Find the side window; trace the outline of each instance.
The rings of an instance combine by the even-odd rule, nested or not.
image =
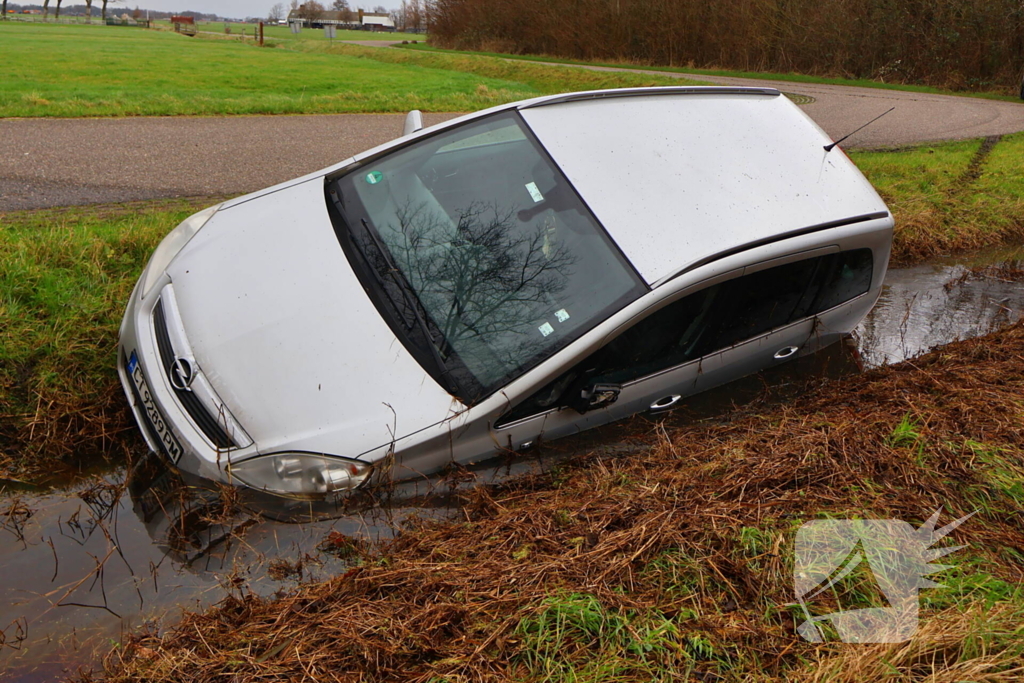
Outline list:
[[[798,310],[816,279],[822,261],[820,257],[770,268],[722,283],[714,315],[707,322],[689,360],[709,354],[783,326],[796,319]]]
[[[828,268],[823,268],[820,280],[819,292],[812,313],[817,313],[837,306],[870,290],[873,268],[872,253],[870,249],[859,249],[833,255]]]
[[[640,321],[583,361],[538,391],[499,420],[498,426],[566,404],[566,399],[593,383],[626,383],[713,353],[826,310],[857,297],[870,289],[873,265],[871,249],[858,249],[799,261],[764,270],[711,286],[683,298]]]

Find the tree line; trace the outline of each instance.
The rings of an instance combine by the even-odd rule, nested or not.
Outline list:
[[[961,90],[1017,88],[1024,65],[1024,0],[716,0],[429,0],[430,41],[442,47],[500,52],[542,54],[589,60],[613,60],[652,64],[866,78],[892,82],[925,84]]]
[[[86,16],[88,21],[92,16],[92,8],[94,0],[85,0],[85,4],[64,8],[64,14],[70,16]],[[10,9],[16,12],[27,10],[37,10],[41,12],[44,19],[48,19],[51,12],[51,0],[44,0],[42,5],[25,5],[11,4]],[[119,3],[123,0],[98,0],[101,7],[100,14],[102,20],[106,19],[108,3]],[[55,19],[59,19],[62,12],[62,0],[55,0],[53,7],[53,14]],[[3,0],[0,6],[0,16],[6,18],[8,11],[8,0]]]

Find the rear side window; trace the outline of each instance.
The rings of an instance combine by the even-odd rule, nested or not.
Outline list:
[[[873,267],[872,253],[870,249],[860,249],[836,255],[827,270],[822,272],[819,292],[815,307],[814,313],[830,309],[862,294],[870,290]]]
[[[799,261],[767,269],[717,284],[687,296],[642,320],[581,363],[532,396],[501,421],[507,423],[562,404],[562,399],[582,385],[594,382],[626,383],[722,350],[775,329],[830,309],[869,291],[873,267],[871,249],[858,249]]]

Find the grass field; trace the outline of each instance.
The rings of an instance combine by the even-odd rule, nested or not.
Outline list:
[[[416,44],[401,45],[402,49],[453,54],[474,54],[541,63],[570,64],[625,68],[634,70],[691,74],[697,77],[704,76],[712,76],[795,82],[800,83],[815,83],[951,95],[1017,102],[1021,101],[1018,97],[994,92],[967,93],[944,90],[929,86],[889,83],[866,79],[828,78],[795,73],[752,72],[717,69],[702,69],[662,66],[624,62],[588,62],[559,57],[543,55],[526,55],[477,51],[462,51],[439,48],[420,41]]]
[[[123,430],[133,429],[124,410],[124,397],[117,384],[114,369],[117,332],[126,301],[150,253],[169,230],[200,206],[215,203],[211,198],[193,202],[180,200],[0,214],[0,346],[0,478],[52,472],[65,462],[76,464],[101,456],[120,459],[133,438]]]
[[[0,116],[38,117],[335,113],[346,112],[402,112],[417,108],[426,111],[471,111],[536,95],[597,87],[672,84],[668,77],[594,73],[526,63],[521,68],[499,59],[473,56],[402,53],[392,58],[383,51],[317,40],[290,41],[277,48],[263,48],[213,36],[190,38],[169,32],[105,26],[55,25],[9,22],[0,24]],[[39,55],[60,55],[45,60]]]

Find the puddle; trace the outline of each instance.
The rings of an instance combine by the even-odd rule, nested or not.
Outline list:
[[[572,454],[600,449],[612,453],[630,450],[630,430],[649,430],[643,418],[548,444],[542,456],[530,453],[511,462],[490,463],[448,479],[413,483],[393,491],[389,504],[346,510],[261,508],[261,514],[249,513],[219,493],[170,479],[162,469],[139,464],[129,486],[124,469],[91,476],[75,485],[45,490],[18,490],[0,481],[0,659],[3,680],[19,683],[60,680],[80,667],[97,668],[96,656],[104,654],[132,629],[160,630],[176,622],[181,611],[212,605],[231,593],[270,596],[304,581],[316,581],[344,571],[359,547],[387,540],[411,517],[441,517],[457,513],[452,494],[453,490],[544,469]],[[1024,250],[995,252],[890,272],[878,304],[856,331],[856,346],[864,365],[873,366],[913,357],[942,344],[984,333],[1018,319],[1024,307],[1024,286],[990,270],[977,273],[971,269],[1024,259]],[[758,395],[768,381],[773,387],[798,386],[802,379],[857,371],[849,342],[774,369],[769,376],[758,376],[694,398],[672,414],[674,423],[718,413]],[[275,521],[283,516],[306,518],[303,523]]]
[[[959,259],[948,259],[910,268],[890,270],[878,302],[856,331],[861,356],[866,366],[873,367],[919,356],[938,346],[982,335],[1018,320],[1024,307],[1024,283],[1012,281],[1000,276],[998,265],[1019,266],[1024,258],[1024,247],[990,251]],[[983,269],[975,274],[971,269]]]
[[[395,486],[384,505],[357,500],[351,510],[312,504],[284,507],[256,499],[237,500],[237,489],[214,490],[174,477],[151,456],[144,456],[130,475],[122,468],[66,488],[39,492],[0,489],[0,661],[0,677],[7,683],[61,680],[81,667],[98,667],[95,657],[111,650],[129,630],[144,629],[157,632],[176,621],[182,610],[208,607],[230,594],[270,596],[299,582],[319,581],[342,572],[358,557],[358,550],[390,539],[411,517],[436,518],[454,514],[459,510],[452,500],[456,490],[537,471],[545,465],[529,456],[512,463],[490,463],[455,476]]]

